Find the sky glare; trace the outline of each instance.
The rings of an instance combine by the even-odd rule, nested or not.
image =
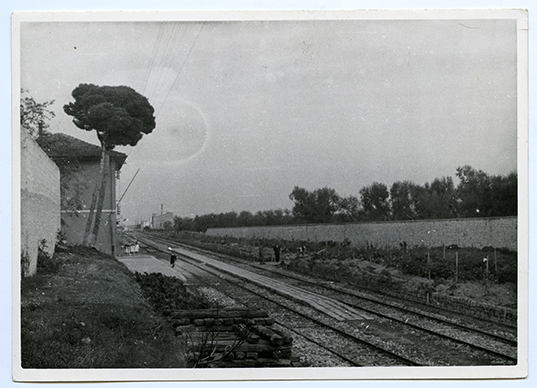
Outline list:
[[[138,169],[139,173],[122,201],[122,216],[128,224],[160,212],[160,205],[180,216],[247,210],[252,211],[293,207],[289,195],[295,185],[311,190],[329,186],[341,195],[359,195],[359,189],[376,181],[390,186],[395,181],[409,180],[421,184],[442,176],[454,176],[457,167],[468,164],[487,173],[504,175],[517,170],[517,125],[516,20],[466,20],[370,20],[179,22],[26,22],[21,24],[21,85],[39,102],[53,100],[56,116],[51,122],[50,131],[67,133],[97,145],[97,135],[77,129],[61,108],[72,100],[71,92],[80,82],[101,85],[128,85],[147,97],[155,109],[157,127],[134,147],[116,148],[129,155],[122,171],[119,197]]]

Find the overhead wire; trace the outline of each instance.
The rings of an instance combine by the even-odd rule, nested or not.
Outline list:
[[[151,56],[143,87],[144,94],[149,96],[149,100],[157,96],[160,89],[160,85],[165,79],[165,69],[172,67],[178,52],[178,47],[182,40],[188,28],[188,24],[173,24],[171,30],[168,34],[162,23],[159,28]],[[196,37],[189,50],[184,60],[171,85],[168,89],[166,96],[163,101],[155,112],[160,111],[167,101],[176,82],[189,57],[205,23],[203,23],[197,33]],[[134,154],[139,151],[141,145],[130,149],[128,155]],[[149,83],[152,78],[156,82]],[[179,29],[184,26],[181,34]],[[154,87],[150,87],[151,83]],[[152,73],[155,76],[151,77]]]
[[[159,29],[153,45],[147,72],[146,73],[142,87],[142,93],[143,95],[147,95],[147,89],[146,91],[147,86],[152,70],[154,62],[155,54],[158,46],[158,42],[159,42],[162,36],[163,30],[163,24],[159,24]]]
[[[179,24],[184,27],[180,39],[179,37],[178,24],[174,24],[167,40],[164,40],[166,29],[164,24],[160,24],[159,28],[151,54],[147,72],[144,79],[142,87],[143,95],[149,96],[148,100],[151,100],[160,89],[160,84],[164,77],[164,72],[167,67],[171,67],[177,55],[179,42],[181,42],[188,29],[189,24]],[[156,112],[160,111],[167,101],[194,47],[205,24],[203,21],[189,50],[166,95],[162,103]],[[127,157],[134,153],[138,152],[143,142],[137,147],[131,147],[128,153]],[[157,82],[153,83],[153,88],[150,87],[153,72],[156,68],[155,74]],[[138,169],[133,178],[129,184],[129,188],[140,169]],[[124,192],[120,200],[120,202],[126,192]],[[164,54],[160,54],[159,51],[164,51]],[[167,42],[162,46],[163,41]]]
[[[187,55],[175,77],[174,81],[171,86],[168,90],[168,92],[164,100],[161,105],[160,104],[159,111],[164,106],[168,99],[172,90],[174,87],[191,53],[196,43],[203,28],[206,22],[202,22],[201,26],[187,54]]]
[[[168,32],[160,58],[160,62],[157,68],[158,75],[157,82],[155,82],[156,91],[158,94],[161,89],[161,85],[164,80],[165,72],[166,68],[171,64],[169,61],[175,53],[174,40],[177,36],[176,29],[177,31],[177,24],[173,24],[170,31]]]

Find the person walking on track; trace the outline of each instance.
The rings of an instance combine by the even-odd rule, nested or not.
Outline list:
[[[172,252],[170,258],[170,264],[172,268],[175,267],[175,263],[177,259],[176,255],[175,254],[171,248],[168,248],[168,250],[170,250]]]

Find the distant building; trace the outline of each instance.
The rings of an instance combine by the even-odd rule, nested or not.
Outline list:
[[[166,222],[170,222],[172,226],[174,223],[174,213],[172,212],[167,212],[161,215],[153,214],[151,224],[152,224],[151,228],[154,229],[164,229]]]
[[[101,178],[100,169],[101,147],[62,133],[50,134],[43,140],[39,142],[41,146],[50,158],[60,166],[61,192],[61,231],[68,244],[82,244],[94,191]],[[110,160],[100,227],[95,246],[101,252],[114,255],[118,252],[116,204],[116,177],[126,159],[127,155],[111,150]]]

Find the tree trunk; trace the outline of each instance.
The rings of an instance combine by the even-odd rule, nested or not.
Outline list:
[[[93,226],[93,230],[89,238],[89,246],[94,246],[96,242],[98,236],[100,225],[106,189],[106,185],[108,176],[108,172],[110,155],[110,150],[107,149],[103,143],[102,146],[102,152],[100,169],[101,177],[100,188],[98,192],[98,199],[96,209],[95,217],[95,221]]]
[[[99,199],[101,189],[102,187],[103,175],[105,171],[105,148],[103,144],[101,144],[102,149],[100,163],[100,170],[101,182],[95,186],[95,189],[93,194],[87,221],[84,236],[82,246],[92,246],[94,241],[92,242],[91,236],[90,232],[94,223],[94,215],[98,197]]]

